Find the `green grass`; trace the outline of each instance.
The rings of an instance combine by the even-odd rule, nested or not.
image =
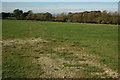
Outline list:
[[[89,72],[87,73],[96,72],[104,72],[104,70],[95,66],[86,66],[84,71]]]
[[[75,65],[71,64],[64,64],[65,67],[85,67],[89,65],[87,64],[73,64]]]
[[[58,53],[58,55],[62,57],[63,55],[63,57],[74,54],[72,53]]]
[[[39,57],[38,58],[37,54],[33,54],[33,52],[31,52],[31,48],[30,48],[26,50],[25,51],[25,48],[29,46],[24,46],[16,45],[14,46],[19,46],[23,48],[24,48],[24,49],[20,49],[16,47],[17,48],[10,47],[12,46],[3,47],[3,54],[4,52],[3,56],[2,61],[3,59],[3,65],[2,63],[3,68],[2,66],[3,72],[2,70],[3,76],[2,74],[3,78],[33,78],[38,77],[45,72],[42,70],[40,65],[35,63],[34,60],[34,59],[38,59]]]
[[[91,66],[87,64],[73,64],[75,65],[71,64],[64,64],[65,67],[84,67],[84,71],[89,73],[94,72],[104,72],[104,70],[95,66]]]
[[[81,58],[78,57],[73,55],[74,56],[66,56],[65,58],[66,60],[70,60],[81,61],[87,61],[85,59]]]
[[[70,45],[72,46],[85,47],[85,51],[89,54],[92,54],[100,56],[101,57],[97,60],[104,64],[105,64],[109,67],[115,70],[119,69],[118,68],[118,47],[118,41],[117,43],[118,37],[118,26],[116,25],[97,24],[77,23],[71,23],[53,22],[46,22],[36,21],[18,20],[3,20],[2,36],[3,40],[12,39],[18,39],[16,38],[22,39],[33,38],[37,38],[42,37],[42,38],[52,42],[54,43],[59,42],[67,42],[74,43]],[[72,55],[73,54],[69,53],[65,52],[67,53],[60,53],[60,56]],[[46,51],[41,51],[43,52],[55,52],[48,48],[46,48]],[[25,61],[24,58],[32,58],[34,57],[25,56],[21,56],[23,61]],[[15,62],[14,60],[11,64],[15,64],[17,66],[16,61],[20,59],[18,58],[17,57]],[[9,61],[8,63],[4,63],[5,60],[6,60],[10,61],[12,59],[8,60],[7,58],[4,60],[3,58],[3,63],[5,64],[9,64]],[[39,50],[35,50],[33,51],[38,53],[40,52]],[[18,51],[14,51],[16,52],[12,54],[17,54],[19,53]],[[73,57],[67,57],[67,59],[73,59]],[[23,52],[21,51],[20,51],[21,54]],[[30,64],[27,65],[30,66]],[[12,70],[11,67],[10,70]],[[48,46],[50,45],[45,45]],[[6,55],[7,56],[10,54]],[[91,67],[90,68],[92,71]],[[15,73],[14,70],[13,72]],[[36,58],[38,58],[37,56]],[[21,62],[20,64],[22,64]],[[32,69],[31,67],[30,69]],[[87,71],[89,71],[88,69]],[[17,69],[16,70],[17,72]]]

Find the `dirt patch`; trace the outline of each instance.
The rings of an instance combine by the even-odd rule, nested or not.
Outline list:
[[[79,76],[76,75],[76,71],[79,71],[73,67],[74,68],[65,67],[63,64],[71,63],[68,61],[63,60],[65,59],[60,59],[58,58],[54,59],[54,60],[49,57],[42,57],[38,59],[39,64],[41,65],[43,70],[45,70],[45,73],[42,75],[40,76],[43,78],[76,78],[74,77],[79,78],[81,77],[84,76],[79,74]]]
[[[54,48],[55,51],[62,52],[75,53],[71,56],[75,56],[80,57],[84,56],[84,59],[87,59],[84,61],[78,61],[73,63],[80,64],[82,63],[87,64],[93,66],[95,66],[99,68],[101,68],[105,71],[102,73],[93,73],[98,75],[102,77],[104,77],[101,75],[106,74],[108,78],[109,77],[116,78],[118,77],[118,75],[117,71],[114,71],[106,66],[106,65],[99,62],[94,58],[99,58],[99,56],[86,53],[84,50],[85,48],[84,49],[75,47],[65,46],[63,47],[58,47]]]
[[[44,40],[41,38],[31,38],[29,39],[24,39],[26,40],[20,39],[8,40],[3,40],[2,42],[3,46],[17,44],[24,44],[28,43],[28,44],[41,43],[47,43],[49,41]]]
[[[89,75],[86,76],[84,71],[85,71],[86,66],[95,66],[105,71],[103,72],[89,72],[90,75],[97,75],[103,78],[109,77],[116,78],[118,77],[118,75],[117,71],[114,71],[106,66],[106,65],[99,62],[96,60],[101,56],[97,55],[89,54],[84,50],[86,49],[85,47],[75,46],[71,46],[71,43],[67,42],[60,42],[62,43],[56,42],[55,43],[53,42],[47,41],[41,38],[31,38],[29,39],[19,39],[9,40],[5,40],[2,42],[3,46],[13,46],[14,44],[18,44],[15,46],[19,46],[16,48],[20,49],[26,49],[31,48],[28,46],[32,46],[30,53],[35,56],[36,64],[42,65],[41,66],[41,67],[44,72],[42,75],[39,76],[42,78],[84,78],[88,77],[89,79]],[[19,47],[21,44],[22,46],[19,48]],[[105,75],[106,73],[106,76],[102,76]],[[44,44],[45,43],[47,44]],[[48,49],[50,50],[47,50]]]

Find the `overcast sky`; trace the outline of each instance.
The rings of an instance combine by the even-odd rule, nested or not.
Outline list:
[[[25,12],[29,10],[32,10],[34,12],[42,12],[40,13],[45,12],[55,13],[70,12],[78,12],[85,11],[89,11],[98,10],[96,11],[100,10],[102,11],[104,10],[113,11],[117,11],[118,9],[118,2],[114,2],[113,2],[112,3],[113,0],[109,0],[111,2],[75,2],[75,1],[81,1],[79,0],[75,0],[72,2],[30,2],[32,0],[29,0],[29,2],[7,2],[8,1],[20,1],[18,0],[4,0],[4,2],[2,2],[2,11],[5,12],[12,12],[13,10],[19,8],[17,9],[21,9]],[[54,0],[47,0],[50,1],[56,1]],[[99,1],[100,0],[93,0],[95,1]],[[37,1],[39,0],[35,0],[33,1]],[[38,1],[42,1],[44,0],[40,0]],[[74,0],[72,0],[71,0],[68,1],[72,1]],[[88,0],[83,0],[86,1]],[[115,0],[114,1],[118,1],[116,0]],[[92,1],[94,1],[92,0],[90,0]],[[108,0],[106,0],[107,1],[108,1]]]
[[[3,2],[119,2],[120,0],[0,0]]]

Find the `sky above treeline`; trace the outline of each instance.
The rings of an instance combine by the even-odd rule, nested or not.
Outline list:
[[[120,0],[0,0],[3,2],[119,2]]]
[[[66,13],[70,12],[74,13],[76,12],[91,11],[101,11],[105,10],[115,12],[113,11],[118,11],[118,2],[13,2],[15,1],[11,2],[7,2],[8,1],[10,0],[6,0],[6,2],[3,2],[2,3],[2,12],[13,12],[14,9],[20,9],[24,11],[24,12],[28,12],[26,11],[31,10],[35,13],[42,13],[49,12],[54,14],[55,13],[62,13],[62,12]]]

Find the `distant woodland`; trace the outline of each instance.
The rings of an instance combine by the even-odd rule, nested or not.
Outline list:
[[[81,23],[89,23],[104,24],[120,24],[120,20],[119,19],[120,15],[118,15],[118,12],[114,12],[100,11],[87,11],[76,13],[69,12],[68,14],[62,13],[58,15],[54,15],[48,12],[44,13],[34,13],[30,10],[27,12],[23,12],[23,10],[17,9],[16,9],[12,12],[14,13],[9,13],[3,12],[1,13],[2,17],[2,19],[9,19],[24,20],[32,20],[45,21],[49,21],[62,22],[66,22]]]

